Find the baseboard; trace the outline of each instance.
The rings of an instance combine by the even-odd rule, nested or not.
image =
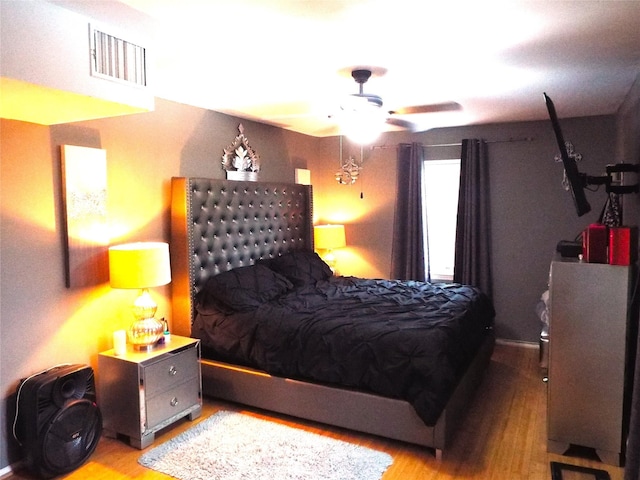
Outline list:
[[[3,479],[8,477],[13,474],[18,465],[10,465],[0,469],[0,479]]]
[[[496,338],[496,344],[503,345],[520,347],[527,348],[532,348],[539,349],[539,343],[521,341],[509,339],[504,339]]]

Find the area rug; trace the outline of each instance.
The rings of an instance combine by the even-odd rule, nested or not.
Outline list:
[[[364,447],[235,412],[222,411],[215,414],[174,438],[144,453],[138,460],[141,465],[183,480],[378,480],[393,461],[390,455]]]

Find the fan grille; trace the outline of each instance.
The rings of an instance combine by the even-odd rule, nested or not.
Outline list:
[[[95,403],[85,399],[72,401],[54,417],[50,424],[46,425],[41,436],[42,442],[41,447],[42,469],[55,474],[62,474],[76,469],[91,455],[97,446],[102,429],[101,415]]]

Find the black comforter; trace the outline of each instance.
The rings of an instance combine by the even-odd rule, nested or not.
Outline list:
[[[192,334],[202,340],[203,352],[219,360],[254,367],[275,375],[358,388],[388,397],[405,399],[410,402],[427,425],[435,423],[460,377],[491,329],[494,312],[490,301],[475,288],[457,284],[438,284],[362,279],[350,277],[333,277],[295,287],[290,283],[278,287],[277,294],[272,293],[231,308],[229,304],[200,295]]]

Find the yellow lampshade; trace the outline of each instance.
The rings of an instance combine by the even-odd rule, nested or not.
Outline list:
[[[110,284],[112,288],[125,289],[140,289],[140,293],[132,307],[132,312],[136,320],[131,325],[127,333],[128,341],[135,348],[140,350],[151,349],[163,335],[165,325],[154,317],[158,307],[148,292],[148,288],[164,285],[171,282],[170,260],[168,244],[160,242],[139,242],[109,247],[109,260]]]
[[[314,243],[316,249],[328,250],[345,247],[346,243],[345,230],[344,225],[319,225],[314,227]]]
[[[111,288],[128,289],[135,289],[155,287],[171,283],[171,275],[168,243],[158,242],[139,242],[109,247],[109,262],[110,282]]]

